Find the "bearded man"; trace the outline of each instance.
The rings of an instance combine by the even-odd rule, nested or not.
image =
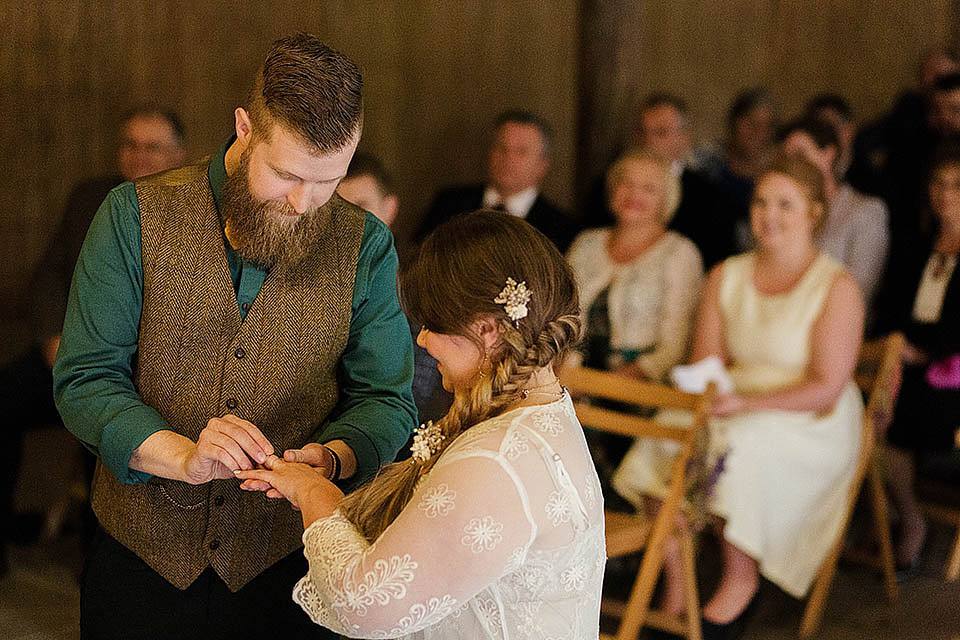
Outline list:
[[[233,638],[292,632],[323,634],[291,600],[292,585],[305,573],[299,517],[288,506],[238,484],[233,472],[256,467],[272,454],[308,463],[347,490],[392,460],[411,432],[416,414],[410,390],[413,364],[410,335],[395,292],[396,256],[389,230],[374,217],[334,194],[357,146],[362,127],[361,77],[354,62],[305,33],[275,41],[258,73],[247,106],[235,110],[235,137],[205,161],[114,188],[96,214],[78,260],[54,376],[55,397],[66,426],[100,458],[91,498],[100,526],[82,581],[81,625],[84,638]]]

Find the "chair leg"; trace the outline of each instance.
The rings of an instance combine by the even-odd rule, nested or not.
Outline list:
[[[693,532],[687,527],[683,527],[679,533],[683,571],[686,606],[687,638],[691,640],[702,640],[701,617],[701,611],[697,588],[695,554],[695,541]]]
[[[945,573],[945,579],[952,582],[960,579],[960,524],[958,524],[956,534],[948,560]]]
[[[883,573],[885,589],[888,601],[893,604],[898,598],[899,592],[895,574],[895,568],[886,494],[884,489],[882,473],[880,469],[878,457],[874,456],[869,471],[869,481],[871,492],[872,509],[874,517],[874,529],[879,546],[879,560]]]
[[[799,636],[804,639],[812,637],[819,628],[821,622],[826,600],[832,583],[839,555],[843,542],[843,535],[841,535],[824,561],[816,577],[802,618]]]

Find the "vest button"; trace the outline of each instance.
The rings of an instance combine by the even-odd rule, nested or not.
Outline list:
[[[234,355],[237,359],[241,359],[245,357],[245,352],[243,348],[242,347],[238,347],[235,351]]]
[[[214,540],[209,543],[208,547],[210,551],[216,551],[220,544],[218,540]]]
[[[248,312],[251,306],[252,305],[248,302],[243,302],[245,303],[242,303],[241,307],[244,312]]]
[[[236,408],[238,403],[236,399],[234,398],[228,398],[225,403],[226,407],[231,410]]]
[[[221,495],[217,495],[214,500],[214,504],[219,507],[223,505],[225,501],[224,497]]]

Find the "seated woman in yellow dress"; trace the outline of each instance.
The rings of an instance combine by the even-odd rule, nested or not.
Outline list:
[[[758,244],[755,251],[730,258],[713,269],[707,279],[695,331],[693,361],[717,355],[727,366],[736,391],[719,398],[709,428],[714,455],[727,454],[711,500],[710,510],[722,523],[723,571],[719,585],[703,609],[705,637],[734,637],[743,630],[744,613],[755,599],[761,574],[795,597],[803,597],[841,528],[848,487],[852,480],[859,451],[862,402],[852,377],[861,338],[864,309],[857,282],[833,259],[816,251],[812,237],[824,214],[823,178],[814,166],[800,157],[782,156],[759,179],[751,202],[751,227]],[[653,441],[636,441],[613,479],[616,490],[641,508],[647,496],[661,496],[664,450]],[[677,557],[667,558],[665,608],[675,613],[683,609],[683,593]]]

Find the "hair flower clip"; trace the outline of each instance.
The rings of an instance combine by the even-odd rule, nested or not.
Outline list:
[[[527,304],[531,297],[532,291],[527,288],[525,281],[518,283],[509,277],[506,280],[506,285],[500,293],[493,301],[496,303],[504,305],[505,311],[510,319],[517,323],[520,319],[525,318],[528,314]]]
[[[440,426],[431,420],[416,429],[411,447],[412,459],[421,464],[427,462],[439,449],[441,444],[445,438]]]

